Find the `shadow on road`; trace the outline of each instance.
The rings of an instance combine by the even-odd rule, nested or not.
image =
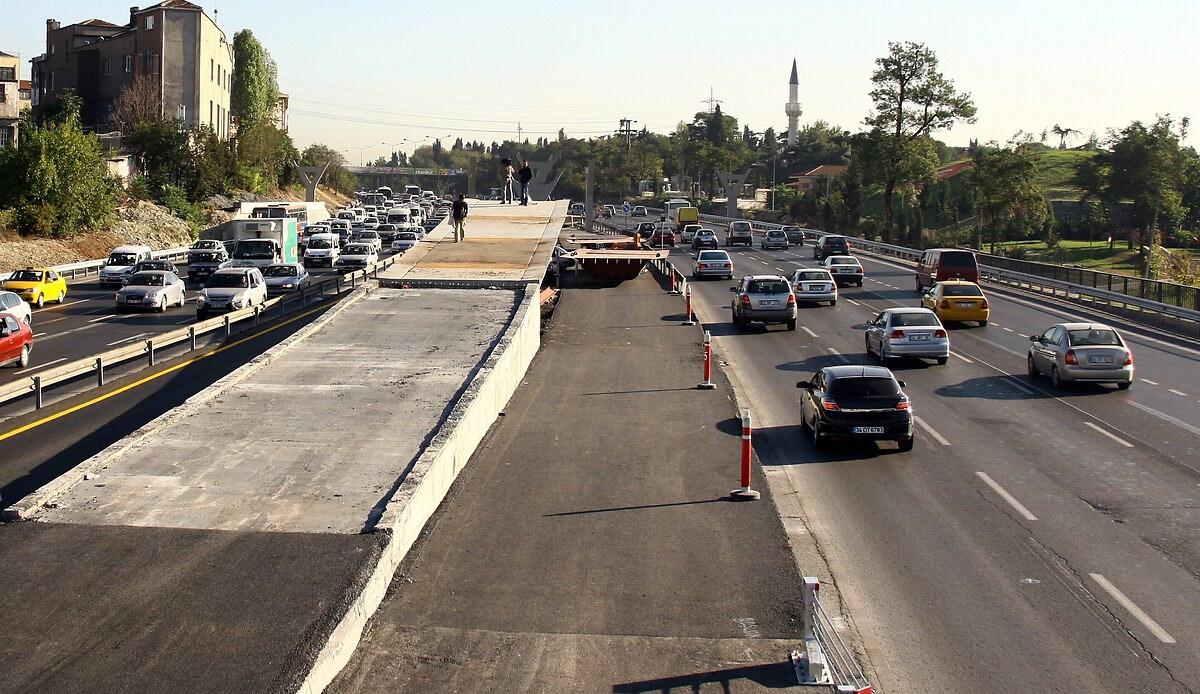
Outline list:
[[[1067,397],[1093,396],[1109,393],[1120,393],[1115,387],[1092,383],[1073,384],[1056,389],[1047,381],[1042,383],[1031,381],[1028,377],[1008,376],[990,376],[968,379],[959,383],[943,386],[934,391],[938,396],[960,398],[974,398],[1000,400],[1032,400]]]
[[[724,501],[728,501],[728,497],[717,498],[689,501],[673,502],[615,507],[582,510],[543,514],[543,517],[558,517],[605,513],[621,511],[641,510],[718,503]]]
[[[741,680],[752,682],[760,686],[775,689],[790,688],[796,686],[796,674],[790,662],[776,663],[738,667],[613,685],[612,693],[630,693],[682,691],[700,691],[703,686],[711,684],[720,687],[720,691],[732,691],[735,683]]]

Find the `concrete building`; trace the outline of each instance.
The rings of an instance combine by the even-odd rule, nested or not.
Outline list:
[[[8,146],[17,144],[21,108],[20,101],[20,60],[17,56],[6,53],[0,51],[0,146]]]
[[[280,92],[275,107],[272,112],[272,123],[278,128],[286,132],[288,129],[288,118],[289,98],[288,94]]]
[[[802,111],[801,105],[798,101],[798,73],[796,60],[794,58],[789,84],[789,100],[785,107],[785,112],[788,118],[788,131],[786,143],[790,147],[795,145],[798,133],[798,124]]]
[[[131,6],[128,23],[120,26],[100,19],[91,19],[65,26],[53,19],[47,19],[45,53],[32,60],[33,106],[44,107],[54,104],[65,90],[72,89],[83,99],[82,121],[85,127],[101,130],[110,129],[115,104],[123,89],[141,77],[151,80],[160,116],[183,121],[190,126],[211,126],[222,138],[229,135],[230,78],[233,67],[233,46],[224,33],[200,6],[181,0],[166,0],[145,9]]]

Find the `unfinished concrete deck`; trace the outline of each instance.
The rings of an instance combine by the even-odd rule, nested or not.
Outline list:
[[[381,281],[410,280],[456,280],[541,281],[565,220],[569,202],[565,200],[536,202],[526,206],[488,201],[468,200],[469,212],[465,228],[465,242],[455,243],[448,221],[441,224],[420,243],[397,260],[393,266],[380,274]]]
[[[383,289],[366,294],[282,352],[233,374],[209,392],[149,425],[143,436],[125,440],[96,457],[93,478],[80,480],[37,517],[50,522],[206,529],[331,533],[358,533],[370,528],[379,506],[419,454],[455,398],[514,315],[514,291]]]

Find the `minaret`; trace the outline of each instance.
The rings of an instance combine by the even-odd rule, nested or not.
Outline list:
[[[801,105],[798,101],[798,74],[796,61],[794,58],[789,85],[789,100],[785,107],[785,111],[788,118],[788,125],[787,146],[792,146],[796,143],[798,130],[798,122],[802,112]]]

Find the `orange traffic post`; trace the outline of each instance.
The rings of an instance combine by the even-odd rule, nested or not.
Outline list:
[[[708,390],[715,389],[716,385],[711,381],[712,369],[712,355],[711,336],[710,332],[706,330],[704,334],[703,371],[703,375],[704,381],[697,386],[697,388]]]
[[[683,325],[688,326],[696,325],[692,304],[692,295],[690,285],[685,279],[684,286],[685,308],[685,320],[683,321]]]
[[[760,499],[760,493],[751,488],[752,438],[752,423],[750,411],[746,408],[742,414],[741,420],[742,438],[741,473],[740,483],[741,487],[730,492],[731,498],[735,500],[756,500]]]

